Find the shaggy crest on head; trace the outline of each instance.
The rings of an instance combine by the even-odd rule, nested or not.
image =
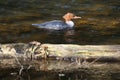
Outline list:
[[[66,20],[64,21],[70,21],[72,19],[77,19],[82,17],[76,16],[72,13],[68,13],[66,14],[62,17]]]

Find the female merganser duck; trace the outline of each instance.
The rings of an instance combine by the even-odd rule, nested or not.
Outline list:
[[[32,24],[33,26],[37,26],[39,28],[43,28],[53,30],[61,30],[73,28],[74,24],[75,23],[71,20],[73,19],[77,19],[82,17],[76,16],[72,13],[68,13],[63,16],[63,17],[65,21],[65,22],[59,20],[55,20],[43,23],[39,24]]]

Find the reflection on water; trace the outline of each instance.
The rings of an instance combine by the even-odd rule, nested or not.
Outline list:
[[[66,43],[85,44],[120,44],[120,19],[119,20],[120,14],[120,5],[119,7],[120,1],[118,0],[96,0],[98,1],[92,0],[83,0],[85,1],[79,0],[58,0],[60,1],[53,0],[51,1],[47,0],[43,1],[39,0],[22,0],[18,1],[14,0],[3,0],[1,1],[0,2],[0,8],[1,6],[0,13],[1,13],[0,18],[0,42],[2,43],[21,42],[28,42],[34,40],[41,41],[39,42],[46,43]],[[76,24],[74,30],[74,34],[70,35],[66,35],[70,31],[64,33],[58,32],[52,33],[46,30],[36,29],[35,27],[31,26],[31,24],[36,23],[40,23],[53,20],[58,20],[63,18],[61,16],[68,12],[72,12],[82,17],[82,19],[78,20],[74,20],[75,24]]]
[[[13,69],[13,70],[10,71],[9,69],[8,72],[9,70],[8,75],[7,73],[6,77],[2,76],[0,76],[1,80],[9,80],[7,79],[12,80],[120,80],[120,67],[119,69],[120,65],[118,64],[97,64],[93,67],[89,68],[81,68],[72,70],[72,69],[70,70],[62,71],[58,69],[59,70],[53,70],[55,71],[49,70],[44,70],[36,71],[32,69],[33,70],[24,70],[22,74],[23,75],[19,75],[15,74],[18,70]],[[46,64],[42,67],[46,67],[44,66],[49,67],[47,66],[51,67],[47,64]],[[53,62],[51,65],[52,67]],[[61,65],[60,65],[61,67],[63,66]],[[13,73],[10,73],[11,72]]]
[[[26,42],[35,41],[33,40],[39,41],[43,43],[59,43],[86,44],[120,44],[120,0],[58,0],[60,1],[52,0],[2,0],[0,2],[0,43],[5,43],[22,42]],[[114,64],[110,65],[106,66],[108,67],[103,67],[91,69],[80,69],[73,71],[69,72],[69,71],[64,72],[44,71],[25,71],[22,76],[14,75],[8,75],[0,76],[0,80],[120,80],[120,69]],[[74,29],[69,31],[50,31],[42,29],[34,28],[36,27],[31,26],[31,24],[36,23],[40,23],[53,20],[57,20],[62,19],[61,16],[68,12],[72,12],[82,17],[82,19],[78,20],[74,20],[75,24],[76,24]]]

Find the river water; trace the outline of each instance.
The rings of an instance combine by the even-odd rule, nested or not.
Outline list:
[[[13,0],[3,0],[1,1],[0,2],[0,14],[1,12],[0,19],[0,42],[3,43],[22,42],[29,42],[34,40],[39,41],[43,43],[62,43],[69,44],[67,43],[76,44],[120,44],[120,17],[120,1],[118,0],[96,0],[98,1],[92,0],[64,0],[60,0],[58,1],[54,0],[48,1],[50,0],[43,0],[45,1],[39,0],[19,0],[21,1]],[[76,20],[74,20],[75,24],[74,28],[72,31],[60,32],[52,31],[41,29],[39,29],[33,26],[31,26],[31,24],[36,23],[40,23],[53,20],[63,20],[62,17],[66,12],[71,12],[83,18]]]
[[[0,79],[3,80],[120,80],[120,70],[119,66],[120,67],[119,63],[103,63],[95,64],[97,63],[87,66],[89,65],[84,65],[89,67],[73,68],[74,67],[77,65],[72,65],[71,68],[67,65],[69,65],[72,63],[67,62],[51,61],[53,62],[48,61],[48,63],[39,65],[37,65],[42,67],[36,67],[39,68],[37,71],[31,68],[30,70],[23,70],[21,75],[18,75],[20,68],[18,69],[14,69],[0,70],[1,71],[3,72],[1,73],[0,74]],[[50,68],[54,67],[54,69],[53,70]],[[3,75],[4,74],[6,75]]]
[[[40,41],[41,43],[68,44],[79,44],[84,45],[91,44],[89,45],[100,44],[104,45],[109,44],[120,44],[120,0],[1,0],[0,3],[0,43],[14,43],[21,42]],[[50,72],[42,71],[31,74],[33,72],[28,72],[28,74],[24,74],[27,76],[23,76],[19,79],[15,76],[8,75],[0,76],[0,80],[120,80],[120,71],[119,64],[108,64],[107,67],[102,67],[91,69],[86,68],[80,69],[70,72],[53,72],[55,71]],[[78,20],[74,20],[75,24],[75,26],[72,31],[67,31],[63,32],[59,31],[52,31],[43,29],[39,29],[31,25],[31,24],[36,23],[40,23],[53,20],[63,20],[62,17],[66,12],[71,12],[77,15],[82,17],[82,18]],[[2,74],[1,71],[0,74]]]

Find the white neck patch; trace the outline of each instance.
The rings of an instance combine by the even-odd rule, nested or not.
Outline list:
[[[74,22],[72,21],[66,21],[66,24],[70,26],[71,27],[75,26],[74,25]]]

